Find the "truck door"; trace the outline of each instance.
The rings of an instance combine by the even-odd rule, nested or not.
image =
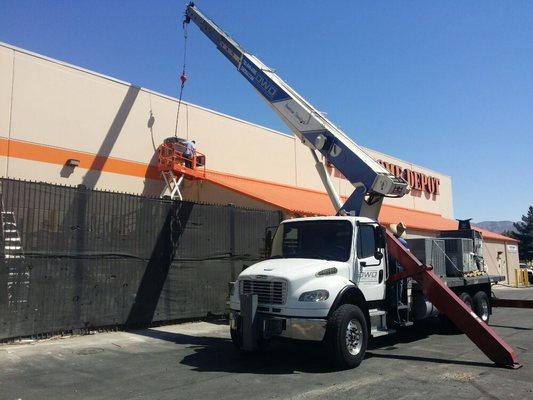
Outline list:
[[[379,226],[372,224],[358,224],[356,239],[356,253],[354,269],[354,281],[364,294],[368,301],[377,300],[383,300],[385,297],[385,261],[383,256],[384,250],[381,246],[379,238]]]

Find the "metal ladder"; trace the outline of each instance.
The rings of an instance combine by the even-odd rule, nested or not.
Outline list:
[[[5,210],[3,199],[0,193],[0,216],[3,240],[3,251],[8,271],[7,287],[8,305],[10,310],[17,310],[28,303],[30,282],[30,274],[23,264],[25,258],[21,238],[18,230],[14,212]]]
[[[4,240],[4,255],[6,259],[24,259],[24,254],[21,239],[18,231],[16,222],[14,212],[10,211],[7,211],[6,212],[2,201],[2,206],[0,210],[1,219],[2,225],[2,232]]]

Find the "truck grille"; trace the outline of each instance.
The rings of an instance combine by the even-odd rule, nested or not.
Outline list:
[[[255,280],[240,280],[240,294],[258,294],[258,303],[263,304],[284,304],[286,300],[287,290],[287,282],[278,280],[277,281]]]

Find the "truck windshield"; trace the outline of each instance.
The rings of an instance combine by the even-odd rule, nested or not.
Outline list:
[[[324,220],[322,221],[309,221],[287,222],[280,225],[274,237],[272,244],[271,258],[301,258],[322,259],[338,261],[345,261],[349,260],[351,252],[352,234],[353,229],[352,225],[349,221],[337,220],[328,221]]]

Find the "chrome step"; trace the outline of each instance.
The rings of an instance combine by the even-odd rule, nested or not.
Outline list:
[[[396,330],[394,329],[375,329],[371,330],[371,336],[374,338],[382,336],[390,335],[391,334],[396,333]]]

